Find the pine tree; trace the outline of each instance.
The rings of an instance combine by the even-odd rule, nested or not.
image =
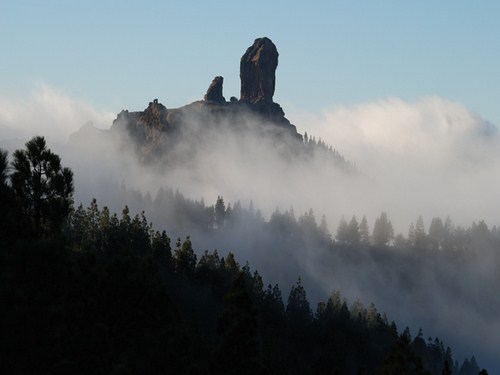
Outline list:
[[[358,321],[363,322],[366,320],[366,316],[367,312],[362,303],[359,299],[356,299],[351,308],[351,314],[353,319]]]
[[[305,325],[311,321],[312,315],[309,303],[306,296],[306,292],[301,282],[301,278],[299,277],[296,284],[292,286],[288,299],[286,309],[286,316],[291,325],[297,325],[301,326]]]
[[[442,375],[452,375],[453,373],[449,363],[448,360],[445,360],[442,372]]]
[[[470,364],[470,370],[472,374],[478,374],[479,372],[479,367],[476,360],[475,356],[474,355],[471,357]]]
[[[442,248],[444,237],[444,226],[442,220],[438,217],[434,217],[436,218],[433,218],[429,227],[428,239],[430,244],[433,248],[437,250]]]
[[[344,243],[348,243],[349,235],[348,228],[348,224],[344,218],[343,216],[338,224],[336,238],[338,242]]]
[[[319,234],[324,243],[329,244],[331,243],[331,236],[328,230],[328,225],[326,220],[326,216],[323,214],[321,219],[320,224],[318,228]]]
[[[415,228],[415,238],[414,243],[415,247],[421,249],[425,248],[427,241],[427,237],[423,220],[422,216],[419,216],[416,223]]]
[[[180,273],[184,274],[188,276],[193,276],[195,271],[197,260],[196,254],[194,252],[191,241],[189,235],[181,245],[180,237],[176,243],[176,248],[174,252],[174,260],[175,270]]]
[[[151,254],[155,260],[160,264],[162,264],[169,267],[172,261],[170,242],[170,238],[167,235],[165,231],[163,231],[160,234],[157,230],[152,237],[151,242]]]
[[[271,284],[269,284],[265,294],[265,298],[267,302],[275,311],[276,312],[280,314],[283,314],[285,309],[281,291],[277,283],[273,286],[275,287],[271,287]]]
[[[410,342],[411,338],[406,331],[401,335],[400,335],[395,345],[393,346],[384,359],[379,372],[380,375],[399,375],[404,374],[419,375],[423,375],[427,372],[424,371],[421,359],[416,355],[412,349]]]
[[[70,169],[62,167],[60,157],[47,148],[44,137],[37,136],[27,142],[25,150],[16,150],[13,155],[14,159],[12,163],[13,172],[10,177],[12,188],[19,203],[22,214],[31,220],[35,237],[53,237],[57,235],[72,206],[73,186],[73,174]]]
[[[2,149],[0,149],[0,186],[3,186],[2,187],[7,185],[8,174],[9,170],[8,156],[8,152]]]
[[[330,295],[330,297],[327,302],[327,308],[331,310],[332,310],[333,313],[339,313],[342,307],[342,302],[340,296],[340,292],[337,290]]]
[[[100,230],[99,226],[100,216],[100,212],[98,207],[97,200],[93,198],[90,205],[86,211],[86,237],[90,247],[92,247],[94,251],[99,247],[100,237]]]
[[[415,226],[413,222],[411,222],[410,225],[408,232],[408,244],[413,247],[415,246]]]
[[[386,246],[390,242],[394,235],[392,224],[388,219],[386,213],[382,212],[379,218],[377,218],[374,225],[373,234],[373,241],[375,246],[380,247]]]
[[[453,234],[454,228],[453,224],[449,216],[448,216],[445,221],[443,225],[443,241],[442,248],[445,250],[452,250],[454,246]]]
[[[369,229],[366,217],[364,215],[359,225],[359,229],[360,241],[361,245],[366,246],[370,245],[370,240]]]
[[[263,299],[264,293],[263,288],[264,286],[262,278],[259,274],[257,270],[255,270],[252,279],[252,293],[254,297],[258,300],[259,300]]]
[[[215,220],[215,224],[217,229],[220,229],[224,227],[226,216],[226,209],[223,197],[219,196],[218,197],[215,206],[214,210]]]
[[[240,266],[236,261],[234,254],[230,251],[224,261],[224,267],[225,269],[228,273],[230,277],[228,278],[232,279],[240,270]]]
[[[380,315],[377,311],[376,307],[374,303],[370,303],[366,313],[366,318],[367,324],[369,328],[377,328],[381,319]]]
[[[224,298],[224,310],[218,324],[218,330],[221,337],[221,341],[216,353],[217,362],[213,365],[218,373],[227,374],[250,374],[259,373],[261,368],[259,348],[257,338],[257,311],[252,300],[248,285],[246,284],[243,272],[239,272]]]
[[[348,233],[348,242],[353,246],[358,246],[360,242],[360,239],[359,226],[355,216],[354,215],[348,225],[347,231]]]

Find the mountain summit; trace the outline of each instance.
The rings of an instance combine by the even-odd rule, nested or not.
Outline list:
[[[276,136],[290,138],[300,141],[302,137],[286,117],[281,106],[273,101],[273,97],[275,89],[275,73],[278,63],[278,52],[273,42],[267,37],[256,39],[243,55],[240,62],[241,95],[239,100],[233,97],[227,102],[223,95],[223,77],[218,76],[214,78],[204,96],[204,100],[197,101],[179,108],[168,109],[155,98],[145,110],[137,112],[121,111],[115,119],[111,128],[112,132],[125,132],[137,146],[140,156],[143,161],[155,159],[165,152],[165,146],[177,140],[180,134],[185,133],[186,129],[190,131],[202,132],[206,127],[215,128],[228,127],[234,131],[242,128],[255,127],[258,132],[263,130]]]

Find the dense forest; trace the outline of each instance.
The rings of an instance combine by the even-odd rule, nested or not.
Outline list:
[[[418,262],[452,265],[475,257],[474,248],[499,245],[500,231],[480,222],[467,229],[454,226],[450,220],[433,219],[427,232],[420,217],[409,228],[408,236],[395,236],[388,214],[382,213],[370,231],[366,219],[341,220],[333,239],[323,217],[318,225],[311,210],[296,218],[292,208],[282,213],[278,209],[267,221],[253,207],[243,208],[240,202],[228,206],[220,196],[213,206],[184,198],[181,193],[165,188],[153,198],[123,189],[119,193],[130,197],[131,204],[152,212],[154,224],[161,223],[174,234],[175,243],[163,229],[158,230],[143,213],[135,214],[126,205],[119,216],[94,200],[87,206],[72,206],[73,178],[70,169],[62,167],[60,158],[48,149],[42,137],[35,137],[21,150],[14,152],[11,163],[6,152],[0,152],[0,295],[1,313],[0,363],[4,373],[21,374],[95,373],[130,374],[186,373],[261,374],[488,374],[481,370],[474,356],[459,361],[438,337],[425,339],[422,330],[413,336],[408,328],[399,329],[387,314],[379,312],[374,304],[364,305],[359,299],[349,304],[336,289],[327,300],[311,307],[296,263],[292,258],[293,248],[329,249],[318,254],[325,264],[362,264],[364,258],[374,258],[393,269],[408,268],[406,283],[409,289],[421,281],[409,271]],[[262,234],[258,243],[249,241],[249,246],[276,262],[291,262],[289,272],[297,272],[288,296],[282,295],[283,285],[265,285],[261,274],[248,263],[241,264],[232,251],[224,254],[210,247],[212,237],[221,236],[229,243],[250,227]],[[195,236],[200,236],[210,250],[194,249]],[[176,236],[189,230],[193,236]],[[427,257],[416,256],[424,251]]]

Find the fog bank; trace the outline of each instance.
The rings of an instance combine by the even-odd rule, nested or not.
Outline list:
[[[45,135],[54,152],[61,154],[64,165],[73,169],[75,176],[75,203],[87,205],[94,196],[100,205],[117,212],[127,203],[134,213],[146,209],[119,192],[124,189],[136,190],[141,203],[148,194],[152,203],[160,188],[176,188],[189,199],[204,199],[207,205],[214,204],[218,196],[223,196],[226,203],[240,202],[247,208],[251,201],[267,221],[278,206],[281,211],[293,209],[297,216],[313,208],[317,222],[325,214],[331,234],[335,235],[339,219],[366,216],[371,230],[377,217],[385,210],[397,233],[408,234],[409,225],[422,215],[427,230],[432,217],[451,218],[455,225],[469,227],[473,221],[485,220],[491,226],[500,224],[500,213],[497,208],[500,198],[498,167],[500,163],[500,141],[497,128],[457,103],[438,98],[425,98],[413,103],[394,98],[348,107],[336,106],[317,114],[297,113],[288,116],[299,132],[331,145],[358,168],[359,173],[344,173],[324,152],[314,152],[306,157],[287,157],[292,144],[287,138],[277,142],[271,136],[253,131],[259,124],[252,118],[244,118],[244,128],[234,132],[230,124],[212,129],[199,122],[186,129],[182,140],[164,152],[176,155],[177,160],[160,160],[158,164],[146,165],[138,163],[133,147],[121,138],[87,124],[68,142],[68,137],[89,120],[100,129],[109,129],[114,115],[94,110],[87,104],[66,97],[49,88],[44,88],[27,103],[3,101],[0,107],[0,147],[16,147],[36,134]],[[489,257],[476,264],[478,272],[455,275],[452,269],[444,276],[454,285],[453,294],[441,285],[429,263],[418,267],[422,280],[415,292],[403,295],[398,263],[391,269],[384,269],[369,256],[354,264],[339,263],[332,268],[317,249],[302,248],[289,256],[293,265],[279,264],[263,249],[255,250],[254,245],[265,246],[267,240],[251,227],[237,237],[220,239],[194,238],[198,252],[217,247],[223,255],[232,250],[240,262],[249,261],[253,269],[264,270],[266,283],[284,282],[283,290],[294,283],[283,269],[290,266],[294,273],[305,275],[305,284],[316,299],[336,289],[351,301],[359,298],[367,305],[373,301],[381,311],[386,311],[403,326],[410,325],[415,335],[420,325],[433,330],[424,334],[438,335],[462,355],[471,355],[462,344],[479,348],[492,360],[500,355],[492,346],[500,334],[498,320],[489,313],[500,308],[498,300],[494,300],[489,308],[476,304],[468,306],[467,299],[489,282],[498,281],[497,268],[483,267],[491,263]],[[155,212],[154,204],[150,204],[145,216],[156,219],[154,225],[175,237],[194,233],[170,233],[161,217],[176,221],[176,212]],[[475,353],[479,361],[487,361],[479,353]],[[480,279],[477,284],[468,281],[472,278]]]
[[[451,216],[456,224],[469,225],[474,221],[483,219],[492,225],[500,223],[500,215],[494,203],[500,201],[498,168],[500,160],[500,141],[497,128],[469,111],[461,105],[441,98],[431,97],[412,102],[394,98],[348,107],[339,106],[330,108],[317,115],[298,113],[295,121],[304,125],[303,130],[321,136],[326,142],[334,145],[378,185],[371,193],[372,199],[384,207],[399,231],[405,234],[410,222],[414,222],[420,213],[428,224],[434,216]],[[354,201],[352,213],[360,213],[361,208]]]
[[[31,91],[30,97],[24,99],[5,97],[0,97],[0,141],[16,139],[28,140],[35,135],[44,135],[49,142],[66,143],[68,136],[79,129],[85,122],[91,121],[99,128],[108,128],[115,116],[112,112],[108,112],[97,110],[82,100],[71,98],[56,88],[46,85],[40,85]]]

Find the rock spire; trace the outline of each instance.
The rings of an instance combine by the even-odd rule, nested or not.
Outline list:
[[[225,99],[223,95],[223,77],[219,76],[218,76],[213,79],[213,80],[209,87],[205,96],[204,95],[204,100],[206,101],[218,103],[225,103]]]
[[[241,88],[240,99],[251,103],[266,102],[272,103],[275,89],[275,73],[278,63],[278,52],[276,47],[272,41],[266,37],[255,39],[252,46],[247,49],[240,62],[240,70]]]

